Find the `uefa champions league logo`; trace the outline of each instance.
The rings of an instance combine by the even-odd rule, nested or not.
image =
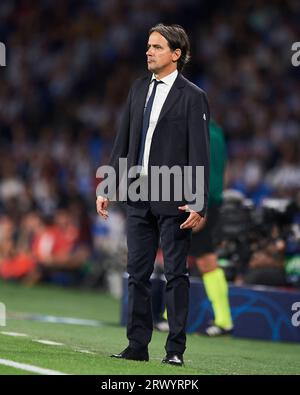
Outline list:
[[[6,66],[6,48],[4,43],[0,42],[0,66]]]

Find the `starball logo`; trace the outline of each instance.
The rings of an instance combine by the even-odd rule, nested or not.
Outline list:
[[[300,42],[294,42],[292,45],[291,50],[295,53],[292,55],[291,62],[294,67],[298,67],[300,64]]]
[[[4,43],[0,42],[0,66],[6,66],[6,48]]]

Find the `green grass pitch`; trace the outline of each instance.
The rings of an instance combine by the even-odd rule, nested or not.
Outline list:
[[[37,286],[29,289],[19,285],[0,282],[0,302],[5,303],[7,311],[7,326],[0,326],[0,359],[33,365],[40,368],[49,369],[68,374],[119,375],[141,374],[154,375],[189,375],[238,375],[265,374],[280,375],[300,373],[300,344],[280,343],[231,338],[231,337],[213,339],[193,334],[188,336],[184,368],[161,365],[160,361],[164,355],[165,333],[154,332],[150,348],[150,362],[137,362],[111,359],[108,355],[122,350],[127,344],[125,327],[119,326],[120,302],[107,294],[94,291],[84,291],[48,286]],[[102,321],[102,326],[73,325],[69,324],[34,321],[22,318],[16,313],[39,314]],[[34,374],[34,373],[6,366],[0,363],[0,374]],[[26,334],[26,337],[13,337],[2,332],[14,332]],[[64,344],[60,345],[42,344],[36,341],[40,339]]]

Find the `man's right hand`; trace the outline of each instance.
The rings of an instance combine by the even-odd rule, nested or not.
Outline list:
[[[108,217],[108,213],[107,208],[109,204],[109,200],[107,198],[100,196],[98,196],[96,200],[96,206],[97,212],[100,216],[106,220]]]

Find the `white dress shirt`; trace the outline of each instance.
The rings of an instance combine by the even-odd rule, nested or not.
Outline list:
[[[154,99],[150,116],[149,126],[147,132],[145,142],[144,152],[142,162],[143,167],[141,172],[141,176],[147,176],[148,172],[148,167],[150,150],[151,146],[152,138],[160,113],[165,101],[172,86],[176,79],[178,74],[178,70],[176,70],[160,80],[162,83],[157,85],[157,87]],[[154,86],[153,81],[155,79],[155,75],[153,74],[151,82],[149,88],[146,100],[145,107],[152,92]]]

